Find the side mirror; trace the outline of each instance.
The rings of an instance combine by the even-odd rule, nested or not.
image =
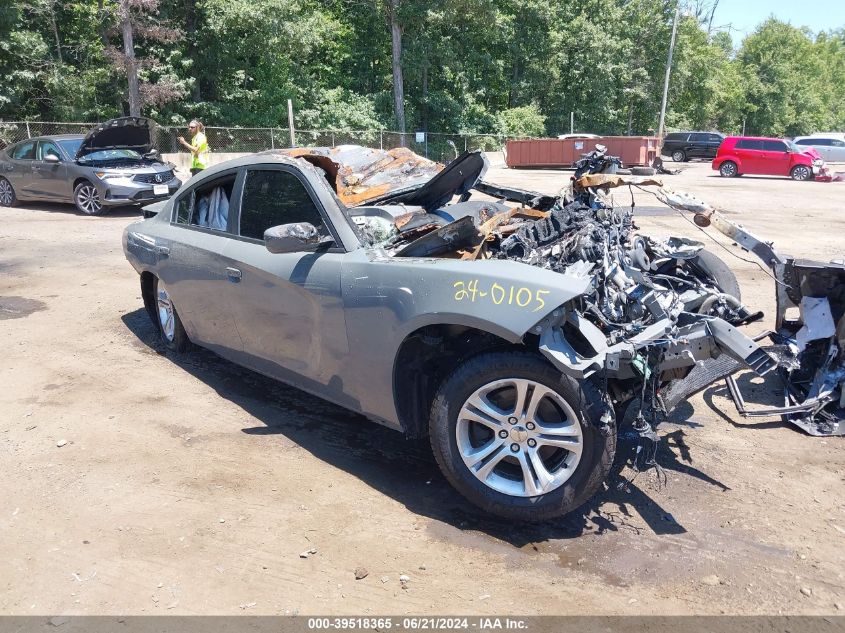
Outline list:
[[[303,222],[280,225],[269,228],[264,232],[264,238],[265,246],[269,252],[276,254],[299,252],[312,252],[333,242],[332,238],[322,238],[316,228],[310,223]]]
[[[57,155],[50,153],[45,156],[43,160],[48,163],[59,163],[60,161],[59,157]]]

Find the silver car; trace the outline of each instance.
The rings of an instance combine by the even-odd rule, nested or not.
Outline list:
[[[832,133],[828,134],[820,134],[803,137],[797,137],[792,141],[802,148],[807,147],[811,147],[817,150],[823,159],[828,162],[845,162],[845,137],[839,133]]]
[[[761,374],[773,368],[774,360],[735,327],[756,318],[740,304],[738,282],[726,265],[696,242],[677,238],[662,242],[633,234],[633,211],[600,207],[590,179],[602,185],[619,176],[584,175],[585,186],[557,198],[483,182],[487,161],[479,153],[466,153],[443,168],[402,148],[387,151],[351,146],[334,148],[297,148],[256,154],[215,165],[189,181],[149,219],[128,225],[122,238],[125,255],[139,274],[144,305],[166,348],[179,353],[193,342],[237,363],[320,396],[411,436],[429,435],[434,454],[447,479],[469,500],[490,513],[520,520],[538,520],[566,514],[588,499],[606,479],[615,453],[617,411],[647,438],[659,388],[688,375],[701,387],[709,383],[690,369],[719,354]]]
[[[109,207],[149,203],[167,198],[181,186],[181,180],[175,176],[173,165],[162,161],[156,152],[152,151],[155,127],[150,119],[135,117],[124,117],[99,124],[86,135],[59,135],[31,138],[17,143],[0,151],[0,206],[13,206],[18,201],[32,200],[73,203],[80,212],[91,215],[99,214]]]

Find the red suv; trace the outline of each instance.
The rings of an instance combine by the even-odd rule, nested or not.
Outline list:
[[[719,171],[722,177],[733,177],[748,174],[755,174],[788,176],[795,180],[809,180],[826,174],[825,164],[818,151],[807,147],[799,147],[790,141],[775,138],[753,137],[727,137],[720,145],[715,158],[712,162],[712,168]]]

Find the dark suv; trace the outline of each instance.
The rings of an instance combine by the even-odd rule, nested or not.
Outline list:
[[[661,151],[662,156],[671,156],[675,162],[684,162],[694,158],[702,158],[711,159],[715,157],[718,149],[724,138],[722,134],[710,132],[679,132],[666,134]]]

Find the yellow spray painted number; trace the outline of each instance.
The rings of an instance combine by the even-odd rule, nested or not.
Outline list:
[[[468,281],[457,281],[452,285],[455,289],[454,300],[459,301],[479,302],[490,301],[495,305],[514,305],[521,308],[529,308],[533,307],[532,312],[542,311],[546,304],[543,297],[551,293],[550,290],[498,284],[498,282],[494,282],[488,287],[479,287],[479,279],[472,279]]]

